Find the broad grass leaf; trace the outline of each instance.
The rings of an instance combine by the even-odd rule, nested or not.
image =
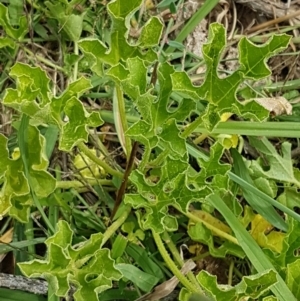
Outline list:
[[[260,273],[264,273],[269,270],[276,271],[274,266],[273,261],[268,258],[273,253],[270,251],[267,257],[254,240],[251,236],[222,200],[218,194],[214,193],[207,197],[206,200],[220,212],[223,216],[228,224],[234,232],[237,239],[240,245],[243,249],[249,259],[256,270]],[[291,292],[282,278],[277,271],[277,283],[270,287],[270,288],[275,295],[281,301],[289,301],[291,300],[296,301],[296,299],[292,292]],[[268,250],[264,250],[267,252]],[[283,251],[284,253],[284,246]]]
[[[249,190],[242,187],[243,196],[244,196],[249,205],[268,221],[273,225],[278,228],[283,230],[287,230],[287,226],[285,222],[272,205],[266,202],[253,193]],[[233,172],[251,185],[255,185],[253,181],[250,176],[249,171],[245,164],[241,155],[235,149],[231,149],[231,153],[234,161],[233,164]]]
[[[161,269],[151,258],[146,250],[138,245],[133,243],[129,243],[126,249],[127,254],[134,259],[135,262],[147,273],[157,277],[161,280],[164,276],[164,275]]]
[[[145,292],[150,292],[155,285],[157,284],[160,279],[159,278],[155,276],[142,271],[136,267],[130,264],[125,264],[121,263],[116,265],[116,268],[121,272],[123,276],[131,281],[136,285],[142,290]]]

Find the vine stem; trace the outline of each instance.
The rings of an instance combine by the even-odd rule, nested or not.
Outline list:
[[[178,264],[182,267],[184,263],[184,262],[179,253],[177,249],[168,232],[166,230],[163,235],[163,238],[173,256],[177,263]],[[196,286],[201,293],[202,291],[201,287],[199,284],[195,276],[192,271],[187,272],[187,276],[192,283]]]
[[[165,247],[159,234],[154,231],[152,231],[152,233],[154,240],[161,255],[167,265],[172,272],[178,279],[187,290],[194,293],[199,293],[196,286],[195,288],[192,283],[183,275],[177,267],[176,265],[169,255]]]
[[[68,189],[72,188],[77,189],[86,187],[86,184],[80,181],[74,180],[70,181],[57,181],[56,184],[56,189]],[[95,179],[90,180],[92,181],[88,180],[88,183],[92,186],[100,184],[102,186],[112,186],[113,184],[111,180],[105,179],[101,179],[97,180]]]
[[[131,211],[131,206],[127,205],[125,205],[122,213],[118,219],[109,227],[108,227],[103,236],[103,238],[101,246],[102,247],[110,238],[122,225],[125,221],[129,215]]]
[[[203,220],[191,213],[182,211],[180,207],[178,206],[173,205],[173,207],[180,211],[183,214],[193,221],[197,223],[202,223],[210,230],[220,237],[225,239],[237,245],[240,245],[237,239],[231,235],[217,228]]]
[[[60,71],[67,75],[67,71],[63,68],[55,64],[49,60],[39,55],[34,54],[32,51],[25,47],[22,49],[33,58],[35,58],[46,65],[55,69],[56,70]]]
[[[121,172],[114,169],[104,161],[96,156],[83,142],[80,142],[77,146],[80,150],[81,151],[90,159],[105,170],[110,174],[119,178],[123,178],[123,174]]]
[[[187,138],[191,133],[195,131],[198,126],[202,123],[202,116],[198,116],[195,121],[194,121],[187,126],[183,131],[181,134],[182,139],[183,138]]]

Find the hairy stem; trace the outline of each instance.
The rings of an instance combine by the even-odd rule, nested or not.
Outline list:
[[[114,169],[104,161],[96,156],[83,142],[80,142],[77,146],[80,150],[81,151],[90,159],[105,170],[108,173],[119,178],[123,178],[123,174],[121,172]]]
[[[167,251],[163,243],[159,234],[154,231],[152,231],[153,237],[160,253],[168,267],[186,289],[191,292],[198,293],[199,293],[198,289],[183,275],[172,260]]]

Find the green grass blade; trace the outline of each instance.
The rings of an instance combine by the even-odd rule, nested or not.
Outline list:
[[[296,220],[300,222],[300,215],[270,197],[255,187],[245,181],[233,173],[230,172],[229,175],[230,179],[245,189],[247,189],[251,192],[257,196],[261,198],[266,202],[270,203],[271,204],[275,207],[284,212],[288,215],[292,217]]]
[[[50,158],[56,143],[58,137],[59,131],[58,127],[54,125],[49,125],[49,126],[45,131],[44,136],[46,140],[46,155],[48,159]]]
[[[266,202],[261,198],[254,194],[249,190],[242,187],[243,194],[246,200],[251,206],[256,211],[274,226],[281,230],[286,231],[288,230],[288,226],[282,218],[270,203]],[[231,149],[231,153],[234,161],[233,168],[235,174],[250,184],[254,187],[256,187],[243,160],[241,156],[236,149]]]
[[[252,193],[259,197],[265,202],[272,204],[275,207],[284,212],[295,219],[296,220],[300,222],[300,215],[295,212],[287,207],[283,205],[264,193],[238,176],[232,172],[228,173],[230,179],[245,189],[249,190]],[[204,160],[208,160],[208,157],[203,153],[191,145],[187,144],[187,148],[190,155],[196,158],[201,158]]]
[[[21,119],[21,123],[20,126],[18,130],[18,140],[20,152],[22,160],[24,167],[24,172],[29,184],[31,192],[32,197],[36,206],[48,227],[48,230],[52,233],[56,232],[55,231],[54,227],[53,227],[45,213],[41,205],[32,188],[31,179],[30,180],[28,161],[28,148],[30,147],[28,142],[28,138],[29,116],[23,114]]]
[[[177,36],[175,40],[177,42],[182,42],[196,27],[211,11],[214,7],[218,4],[219,0],[206,0],[205,2],[191,18],[187,23],[182,29],[181,31]],[[170,53],[175,50],[174,49],[173,47],[168,47],[166,51],[166,53]]]
[[[12,251],[16,249],[19,249],[27,247],[31,245],[39,244],[44,242],[47,239],[45,238],[35,238],[31,240],[25,240],[13,242],[9,244],[0,244],[0,254],[4,254],[10,251]]]
[[[210,134],[228,134],[232,135],[232,134],[252,136],[280,137],[291,138],[300,138],[299,122],[267,122],[259,123],[261,122],[243,121],[239,121],[237,122],[231,121],[229,122],[220,122],[213,130]],[[207,129],[203,127],[198,127],[195,132],[205,133],[209,133]]]
[[[45,296],[32,294],[17,290],[6,289],[4,288],[0,288],[0,300],[7,301],[21,301],[25,300],[36,301],[44,301],[48,300],[44,297]]]
[[[264,253],[251,236],[244,228],[239,221],[223,201],[218,194],[213,194],[206,198],[208,202],[218,210],[223,216],[228,224],[234,232],[237,239],[240,245],[243,249],[252,264],[258,272],[263,272],[271,269],[276,271],[277,275],[278,282],[270,288],[277,298],[281,301],[296,301],[296,299],[276,270]]]

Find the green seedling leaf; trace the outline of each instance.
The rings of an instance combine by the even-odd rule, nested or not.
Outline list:
[[[245,189],[242,187],[243,196],[244,196],[246,200],[253,209],[273,225],[278,228],[282,230],[287,230],[287,226],[285,222],[272,205],[266,202],[254,194],[249,189]],[[233,170],[235,174],[246,181],[250,184],[254,186],[255,185],[243,160],[241,155],[235,149],[231,149],[231,153],[234,161],[233,166]]]
[[[213,300],[220,301],[229,301],[242,300],[243,298],[248,299],[248,298],[256,300],[258,298],[266,292],[270,290],[271,286],[275,284],[277,281],[276,273],[271,270],[254,275],[248,276],[243,277],[242,281],[234,287],[227,285],[218,285],[216,276],[211,275],[205,271],[202,271],[198,274],[197,279],[201,285],[201,286]]]
[[[271,143],[266,137],[259,138],[253,137],[249,137],[250,143],[264,156],[268,163],[266,167],[264,164],[259,158],[257,161],[252,161],[251,169],[265,177],[279,181],[284,182],[295,184],[296,186],[300,187],[300,180],[297,178],[295,176],[293,165],[291,158],[291,145],[288,141],[281,144],[282,157],[278,154],[275,148]]]
[[[117,258],[122,256],[126,248],[128,241],[125,237],[120,234],[119,234],[115,240],[113,244],[111,252],[111,256],[113,259],[117,259]]]
[[[89,300],[94,301],[98,301],[98,294],[107,289],[112,287],[112,281],[121,279],[122,274],[115,268],[114,261],[110,258],[110,253],[108,249],[102,249],[101,246],[103,235],[100,233],[91,235],[90,239],[86,241],[77,248],[71,245],[72,241],[73,233],[67,222],[63,221],[59,221],[57,225],[57,232],[45,242],[48,248],[47,260],[35,260],[28,262],[19,264],[22,273],[28,277],[44,277],[52,287],[57,296],[66,297],[72,283],[78,288],[74,296],[75,300],[80,301]]]
[[[268,111],[255,102],[250,99],[243,102],[237,101],[236,94],[239,86],[246,78],[257,79],[264,78],[271,73],[265,63],[266,59],[280,50],[287,46],[290,38],[286,35],[275,36],[262,46],[256,46],[251,43],[245,38],[239,43],[239,58],[240,68],[225,78],[220,78],[217,70],[220,58],[226,44],[225,29],[222,25],[215,23],[210,25],[209,34],[209,41],[203,46],[202,50],[207,69],[204,83],[198,87],[193,85],[186,72],[176,72],[171,75],[174,90],[185,94],[196,101],[202,100],[207,102],[207,107],[205,112],[202,116],[203,124],[207,129],[211,130],[220,122],[222,114],[227,113],[233,113],[244,117],[262,121],[268,116]]]
[[[157,284],[160,279],[154,276],[144,272],[132,265],[128,264],[117,264],[116,267],[123,275],[125,277],[131,281],[135,284],[142,290],[145,292],[150,292],[155,285]]]

